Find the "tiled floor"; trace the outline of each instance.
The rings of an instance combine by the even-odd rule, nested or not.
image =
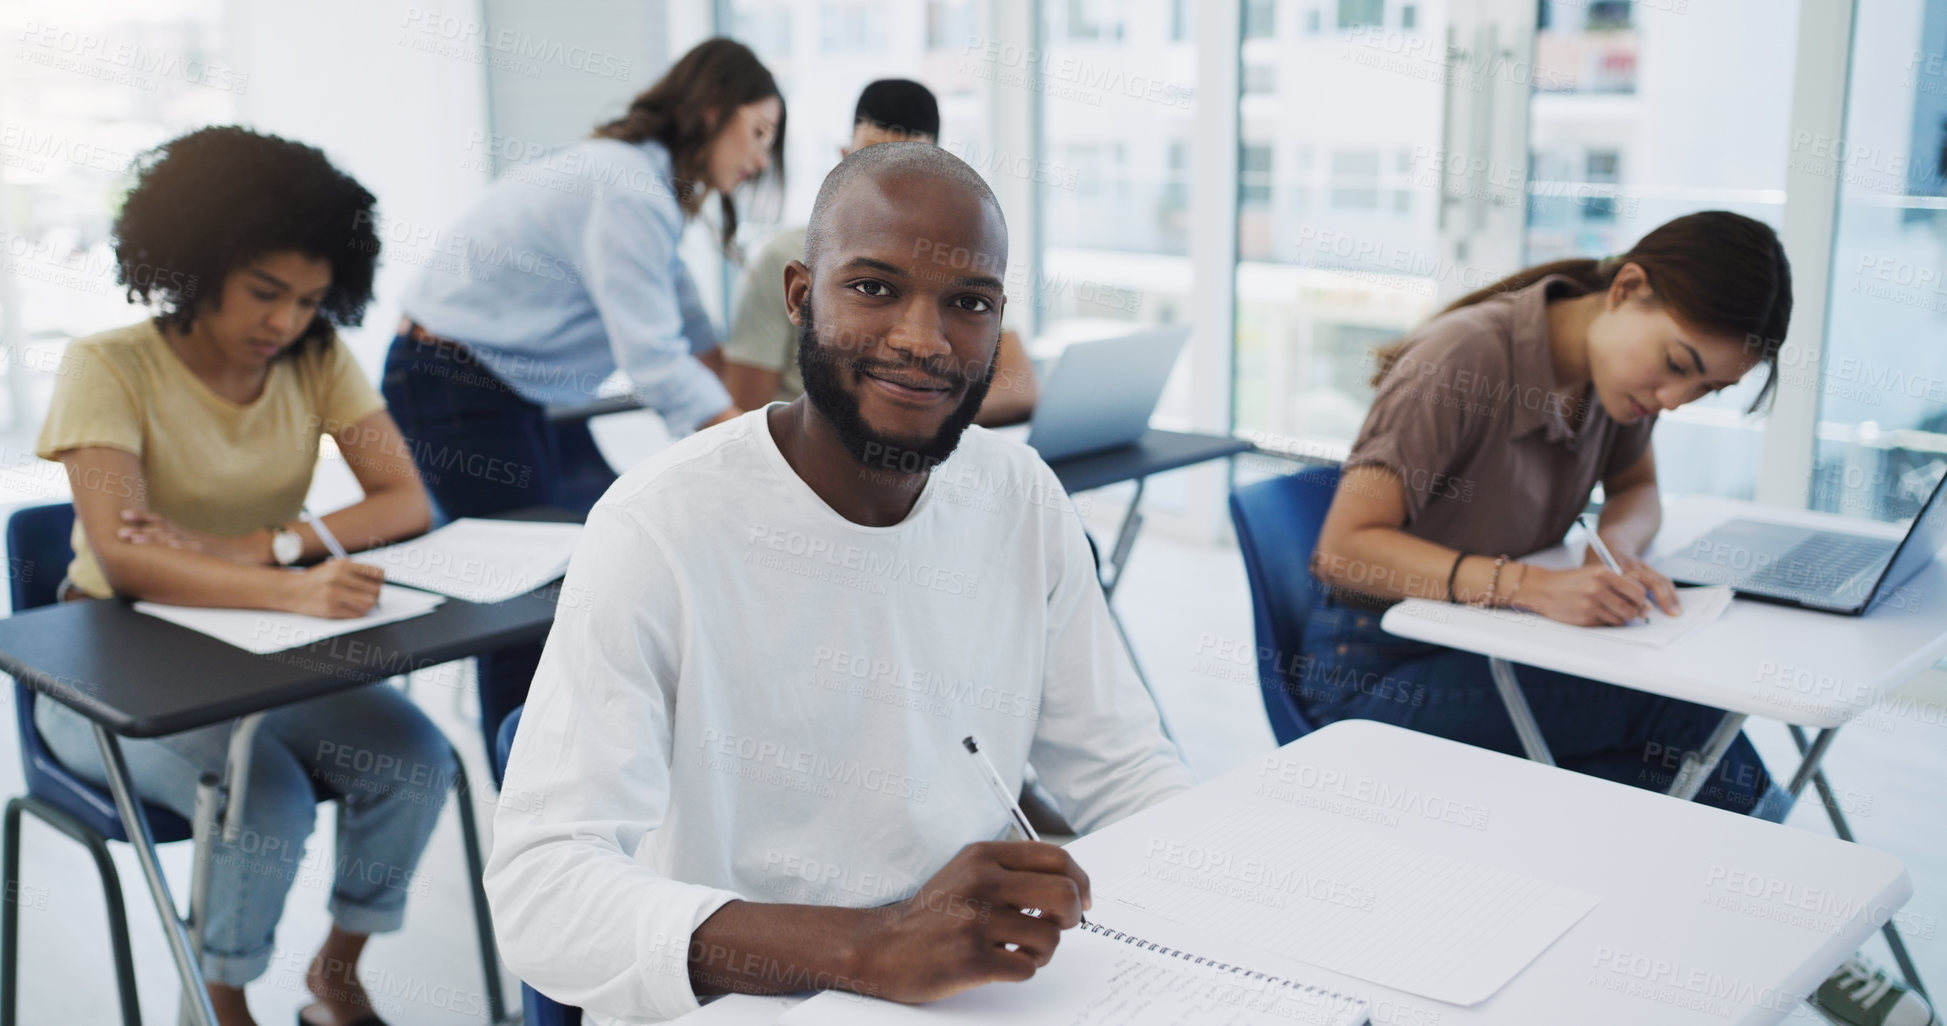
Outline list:
[[[1250,610],[1243,572],[1235,548],[1185,541],[1151,529],[1138,545],[1116,602],[1190,764],[1207,777],[1273,748],[1248,663],[1230,661],[1231,648],[1251,648]],[[1917,892],[1902,916],[1923,975],[1947,981],[1947,945],[1939,936],[1939,919],[1947,913],[1947,852],[1943,852],[1942,787],[1947,784],[1947,675],[1930,671],[1841,736],[1827,763],[1860,839],[1905,858]],[[115,999],[99,888],[80,848],[45,827],[29,825],[23,846],[21,1020],[26,1025],[114,1022]],[[426,856],[404,932],[375,939],[366,960],[368,985],[398,1022],[440,1026],[483,1021],[485,1000],[473,944],[457,819],[449,810]],[[324,890],[301,881],[286,907],[273,971],[251,987],[251,1002],[261,1023],[289,1022],[304,998],[298,981],[306,958],[327,927]],[[159,925],[129,851],[116,852],[129,907],[145,1019],[173,1021],[176,986]],[[467,754],[474,780],[487,779],[462,676],[435,672],[417,682],[414,695]],[[1751,728],[1753,738],[1772,766],[1792,765],[1791,744],[1783,728],[1769,723]],[[162,853],[174,886],[186,887],[189,851],[177,844]],[[1804,802],[1789,821],[1794,828],[1830,833],[1818,805]],[[0,750],[0,794],[21,791],[18,758]],[[1101,533],[1112,527],[1119,495],[1104,493],[1090,517]],[[327,857],[319,840],[332,834],[327,806],[314,833],[312,859]],[[1877,940],[1867,951],[1890,962]],[[6,730],[0,749],[11,749],[13,732]]]

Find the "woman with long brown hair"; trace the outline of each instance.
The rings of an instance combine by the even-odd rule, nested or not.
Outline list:
[[[676,435],[727,420],[739,413],[715,372],[717,340],[677,246],[686,225],[713,192],[719,197],[723,243],[728,250],[738,219],[733,193],[754,177],[782,178],[786,112],[775,79],[746,46],[718,37],[697,45],[588,140],[512,163],[452,230],[404,303],[406,317],[387,358],[382,387],[427,485],[444,517],[484,516],[544,504],[585,512],[615,479],[584,422],[551,423],[546,407],[588,404],[619,367],[642,404],[658,412]],[[482,726],[488,738],[524,694],[541,646],[488,655],[480,661]],[[518,141],[490,145],[501,156],[524,156]]]
[[[1708,211],[1680,217],[1653,230],[1626,253],[1597,260],[1566,260],[1530,268],[1458,300],[1403,340],[1380,350],[1374,403],[1348,457],[1310,568],[1328,591],[1305,625],[1299,707],[1317,725],[1353,717],[1379,720],[1510,754],[1522,751],[1484,656],[1389,635],[1378,627],[1383,610],[1406,596],[1528,610],[1575,625],[1622,625],[1656,608],[1679,612],[1672,582],[1638,558],[1659,529],[1661,505],[1650,435],[1657,415],[1735,384],[1762,364],[1768,374],[1753,411],[1771,395],[1792,305],[1790,270],[1781,242],[1768,226],[1735,213]],[[1720,710],[1523,665],[1516,677],[1560,766],[1657,791],[1673,782],[1669,754],[1698,751],[1723,716]],[[1932,1020],[1922,1000],[1856,958],[1819,989],[1819,1005],[1853,1023],[1918,1024]],[[1792,804],[1741,733],[1699,793],[1700,802],[1780,821]],[[1559,543],[1601,482],[1605,494],[1597,529],[1622,571],[1607,570],[1592,550],[1580,568],[1550,569],[1515,558]]]
[[[1650,437],[1656,415],[1736,383],[1761,363],[1774,367],[1792,305],[1789,269],[1778,237],[1764,224],[1728,212],[1703,212],[1676,219],[1652,231],[1627,253],[1598,260],[1566,260],[1525,270],[1456,301],[1406,338],[1380,350],[1374,403],[1347,460],[1311,566],[1327,592],[1305,627],[1306,682],[1296,700],[1315,724],[1350,718],[1378,719],[1509,753],[1521,750],[1483,656],[1388,635],[1377,627],[1381,612],[1405,596],[1526,609],[1572,625],[1623,625],[1655,606],[1675,613],[1678,599],[1670,581],[1638,558],[1659,527],[1660,504]],[[1646,787],[1668,786],[1669,771],[1645,752],[1695,750],[1720,718],[1714,709],[1523,666],[1518,675],[1549,744],[1563,766]],[[1738,812],[1781,817],[1784,810],[1748,740],[1739,736],[1698,800]],[[1558,543],[1601,482],[1606,497],[1597,529],[1623,570],[1607,571],[1593,551],[1578,569],[1552,570],[1514,558]]]

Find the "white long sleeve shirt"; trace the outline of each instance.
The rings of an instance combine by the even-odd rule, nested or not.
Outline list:
[[[1068,820],[1084,831],[1112,822],[1193,785],[1115,635],[1079,519],[1049,468],[1028,448],[975,426],[931,477],[908,517],[890,528],[855,525],[828,507],[784,461],[761,409],[682,441],[622,476],[592,511],[565,580],[559,612],[534,679],[506,776],[485,880],[503,953],[521,978],[604,1026],[658,1021],[697,1008],[686,968],[692,931],[730,899],[868,907],[905,899],[967,843],[1002,837],[1009,821],[960,740],[974,734],[1013,790],[1030,760]]]

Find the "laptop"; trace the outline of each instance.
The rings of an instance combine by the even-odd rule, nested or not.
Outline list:
[[[1947,476],[1942,477],[1902,538],[1895,540],[1742,519],[1732,520],[1703,535],[1681,552],[1656,565],[1677,584],[1730,585],[1738,596],[1845,615],[1861,615],[1892,594],[1934,559],[1947,540]]]
[[[1048,463],[1134,443],[1142,437],[1190,330],[1188,326],[1175,326],[1093,341],[1073,343],[1063,350],[1041,389],[1026,440]]]

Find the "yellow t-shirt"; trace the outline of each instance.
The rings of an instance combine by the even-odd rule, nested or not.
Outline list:
[[[309,490],[322,435],[341,429],[385,408],[383,400],[335,333],[322,345],[311,341],[274,361],[261,396],[244,406],[217,395],[171,350],[152,320],[71,341],[35,451],[50,461],[68,449],[103,446],[129,452],[140,460],[146,481],[146,507],[187,529],[232,537],[297,518]],[[76,556],[67,570],[75,585],[93,597],[109,597],[111,590],[77,520],[72,538]],[[134,502],[131,486],[106,480],[98,485]]]

